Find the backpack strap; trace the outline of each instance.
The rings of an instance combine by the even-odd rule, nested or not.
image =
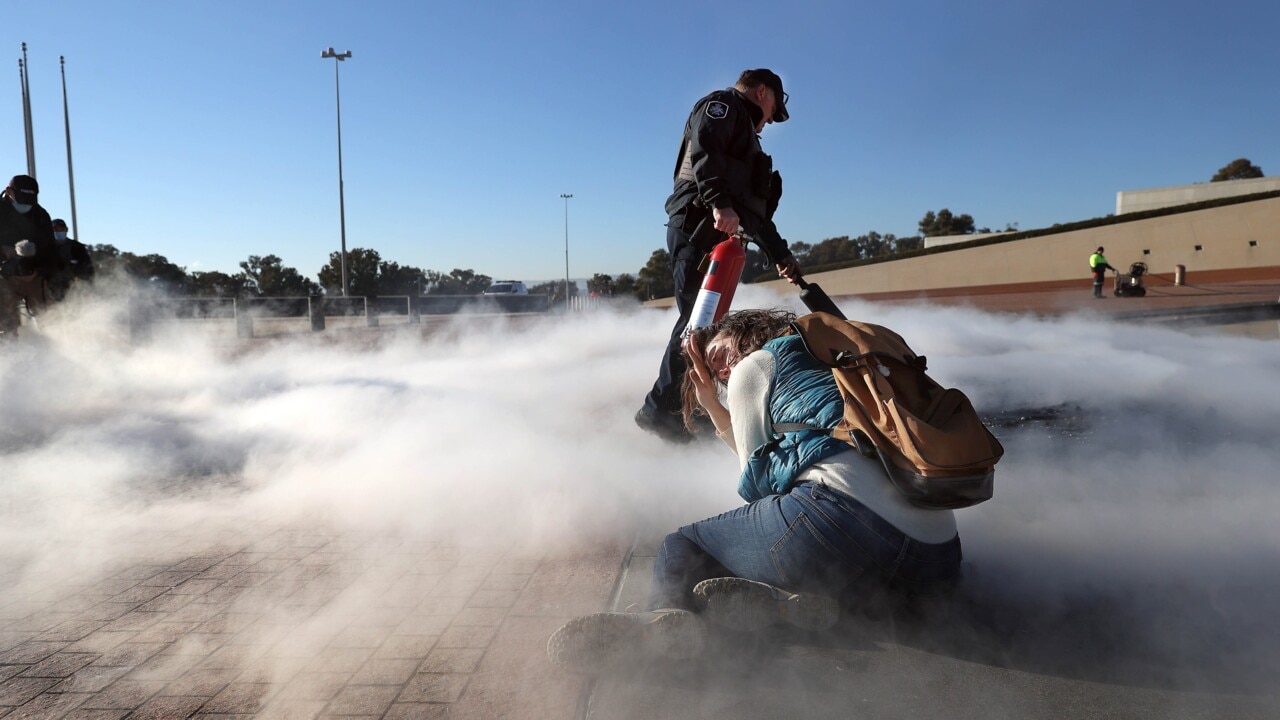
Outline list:
[[[843,425],[832,430],[832,437],[846,442],[855,447],[860,454],[866,457],[877,457],[879,453],[877,449],[868,436],[861,430],[855,429],[851,430]]]

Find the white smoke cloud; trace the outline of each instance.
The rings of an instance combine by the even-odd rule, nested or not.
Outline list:
[[[676,522],[675,508],[703,505],[708,513],[733,497],[732,489],[704,480],[735,467],[709,445],[672,450],[634,428],[631,419],[655,370],[669,318],[658,312],[513,322],[491,317],[461,316],[425,339],[407,329],[376,345],[357,335],[327,343],[309,338],[253,341],[247,345],[195,323],[157,325],[152,342],[134,347],[117,327],[107,334],[101,311],[76,318],[50,316],[39,334],[0,354],[0,386],[6,411],[0,421],[0,446],[6,468],[0,492],[13,511],[0,531],[0,554],[11,567],[43,568],[83,556],[90,566],[131,550],[116,537],[142,522],[192,529],[202,521],[253,516],[283,525],[311,517],[357,532],[395,532],[563,543],[635,528],[634,503],[642,503],[647,514]]]
[[[673,448],[636,429],[631,418],[652,382],[673,311],[601,312],[535,319],[459,316],[428,334],[414,328],[307,334],[248,342],[235,339],[226,322],[162,323],[148,344],[129,343],[117,306],[87,303],[60,308],[22,342],[0,350],[0,571],[13,598],[50,576],[91,576],[156,554],[155,537],[173,540],[175,553],[226,540],[245,528],[319,528],[360,539],[382,535],[430,539],[475,539],[557,550],[657,533],[736,507],[736,461],[717,441]],[[1084,588],[1125,601],[1134,614],[1185,622],[1188,605],[1159,594],[1177,586],[1197,588],[1233,620],[1195,624],[1206,636],[1258,623],[1274,628],[1264,607],[1278,598],[1280,489],[1274,477],[1280,458],[1274,437],[1280,378],[1275,342],[1107,323],[1085,316],[1050,319],[987,314],[976,310],[846,302],[847,315],[892,327],[929,360],[934,379],[964,390],[993,419],[1008,454],[998,468],[995,500],[958,514],[965,554],[989,589],[1004,584],[1045,607]],[[801,308],[795,299],[744,285],[734,306]],[[1264,668],[1280,667],[1273,650],[1249,658]]]

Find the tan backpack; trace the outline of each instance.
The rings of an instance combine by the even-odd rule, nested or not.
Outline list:
[[[1001,445],[984,424],[963,392],[943,387],[926,375],[926,357],[916,355],[899,335],[879,325],[844,320],[822,312],[801,316],[793,324],[809,353],[821,363],[831,366],[845,403],[844,417],[832,435],[853,444],[866,456],[878,455],[895,487],[914,505],[931,508],[962,508],[992,498],[994,467],[1004,453]]]

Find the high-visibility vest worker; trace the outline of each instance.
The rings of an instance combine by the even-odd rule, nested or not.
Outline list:
[[[1114,267],[1110,266],[1104,254],[1104,247],[1099,246],[1095,252],[1090,256],[1089,261],[1090,269],[1093,275],[1093,296],[1099,298],[1103,297],[1102,291],[1105,275],[1105,271],[1109,269],[1118,273]]]

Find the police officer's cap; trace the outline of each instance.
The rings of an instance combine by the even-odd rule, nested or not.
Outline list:
[[[739,85],[751,87],[763,84],[773,89],[777,100],[777,104],[773,115],[772,122],[779,123],[789,119],[789,113],[786,107],[788,97],[783,88],[782,80],[777,74],[766,68],[743,70],[738,81]]]

